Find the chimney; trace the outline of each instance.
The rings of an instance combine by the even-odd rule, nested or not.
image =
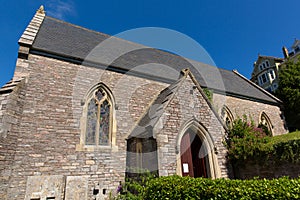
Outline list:
[[[282,48],[282,49],[285,60],[286,59],[289,57],[289,54],[287,49],[284,45]]]

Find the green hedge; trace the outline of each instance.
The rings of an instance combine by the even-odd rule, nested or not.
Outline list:
[[[251,159],[269,160],[278,161],[282,161],[294,163],[299,163],[300,161],[300,132],[298,131],[282,135],[271,137],[269,138],[267,143],[263,144],[261,144],[256,153],[256,157],[252,157]]]
[[[290,179],[286,177],[270,180],[263,179],[241,180],[218,179],[214,180],[205,178],[196,178],[173,176],[166,177],[163,177],[151,179],[143,186],[138,186],[143,189],[138,194],[134,195],[129,192],[124,195],[120,195],[118,199],[134,199],[157,200],[164,200],[171,199],[169,200],[190,199],[210,199],[208,200],[220,199],[224,200],[243,199],[300,199],[300,178],[296,179]]]

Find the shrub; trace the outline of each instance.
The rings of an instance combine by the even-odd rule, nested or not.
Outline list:
[[[263,128],[255,127],[254,122],[250,120],[244,114],[243,118],[238,118],[233,122],[232,126],[228,132],[228,134],[225,140],[225,144],[228,150],[228,155],[230,160],[236,162],[245,160],[249,157],[258,156],[260,152],[259,150],[262,144],[268,143],[269,138]]]
[[[228,199],[232,200],[233,199],[300,199],[300,178],[296,179],[290,179],[286,177],[270,180],[263,179],[243,180],[238,180],[218,179],[214,180],[205,178],[196,178],[173,176],[169,176],[167,177],[161,177],[148,180],[142,193],[136,195],[128,194],[120,199],[136,199],[155,200],[168,199],[172,200],[183,199],[220,199],[224,200]]]
[[[278,136],[270,137],[266,127],[260,125],[255,127],[254,123],[245,116],[242,118],[238,118],[234,121],[232,126],[228,133],[224,143],[228,150],[228,156],[230,160],[235,167],[236,164],[243,163],[245,160],[250,159],[260,161],[265,161],[270,160],[277,161],[285,161],[289,162],[296,163],[300,162],[300,133],[299,131]]]
[[[141,172],[140,173],[136,173],[135,175],[131,177],[127,177],[126,180],[125,185],[124,183],[120,192],[120,196],[119,194],[116,199],[119,200],[143,200],[143,199],[145,188],[148,182],[153,179],[157,177],[157,172],[152,172],[152,173],[146,170],[142,169],[136,169],[137,172]]]

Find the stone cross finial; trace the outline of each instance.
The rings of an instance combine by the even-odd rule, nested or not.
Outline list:
[[[37,13],[41,14],[45,14],[44,7],[42,4],[39,9],[38,8]]]

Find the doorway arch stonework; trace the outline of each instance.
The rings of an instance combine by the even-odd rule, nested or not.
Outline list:
[[[221,177],[221,172],[218,163],[216,153],[216,148],[213,139],[207,130],[203,125],[198,122],[194,120],[191,120],[185,124],[183,128],[178,135],[177,139],[176,150],[177,167],[176,171],[177,175],[183,176],[188,175],[183,171],[187,171],[187,166],[189,171],[193,168],[195,168],[194,175],[193,177],[201,177],[204,170],[206,175],[202,177],[214,178],[212,179]],[[182,144],[186,143],[188,139],[186,137],[187,134],[195,138],[189,138],[191,142],[194,142],[194,144],[190,143],[193,146],[195,146],[197,143],[201,145],[201,147],[197,149],[195,147],[190,148],[191,156],[199,155],[199,160],[195,162],[201,161],[205,165],[205,169],[196,167],[200,167],[198,163],[194,163],[195,166],[188,166],[185,164],[193,164],[193,163],[186,163],[182,162],[182,155],[183,157],[185,152],[190,151],[187,149],[183,149],[182,150],[183,146],[188,147]],[[191,152],[194,150],[198,152]]]

